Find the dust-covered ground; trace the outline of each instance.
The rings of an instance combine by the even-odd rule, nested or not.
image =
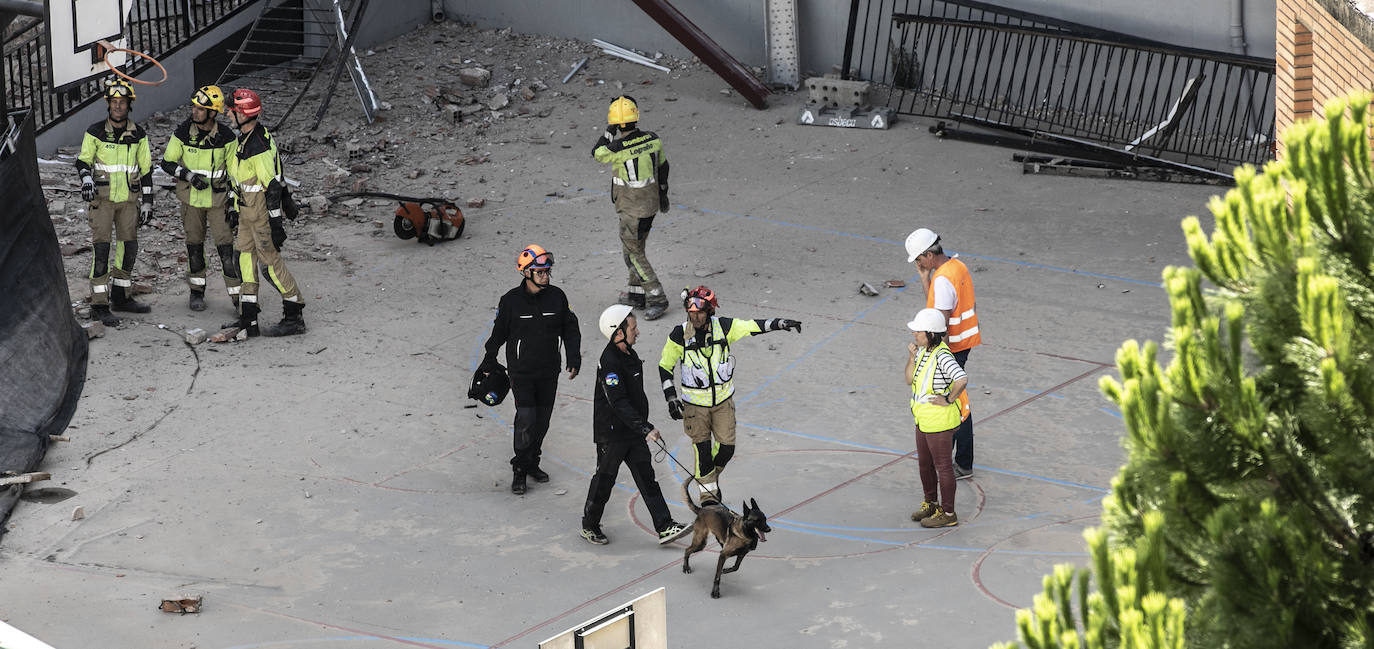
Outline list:
[[[775,94],[767,111],[753,110],[699,62],[665,60],[667,74],[597,54],[589,45],[440,24],[384,44],[362,60],[388,108],[376,124],[362,125],[351,88],[341,87],[322,128],[307,133],[303,114],[277,133],[308,213],[291,225],[284,255],[307,300],[305,336],[216,345],[184,343],[187,328],[213,329],[232,315],[217,272],[211,273],[208,312],[187,309],[180,227],[170,193],[158,194],[160,220],[143,230],[137,279],[154,309],[93,340],[88,382],[67,441],[52,448],[43,468],[54,475],[16,509],[0,548],[2,618],[58,647],[233,648],[527,647],[659,586],[667,586],[669,647],[979,647],[1014,638],[1013,608],[1027,606],[1054,563],[1085,563],[1081,530],[1097,523],[1101,500],[1120,461],[1121,417],[1096,389],[1124,338],[1158,338],[1169,320],[1159,272],[1186,259],[1177,220],[1200,209],[1214,188],[1022,175],[1007,150],[935,139],[920,121],[901,120],[889,132],[795,126],[803,94]],[[604,343],[594,323],[625,281],[606,169],[589,158],[611,98],[622,92],[639,99],[643,126],[663,136],[672,165],[672,210],[656,219],[648,253],[669,291],[705,282],[720,296],[723,316],[799,318],[804,331],[771,333],[735,344],[740,450],[722,482],[728,501],[755,498],[775,529],[709,599],[713,554],[701,555],[691,576],[680,573],[683,543],[658,547],[626,473],[602,520],[611,545],[589,546],[577,533],[594,452],[590,431],[593,364]],[[925,531],[907,517],[921,499],[903,367],[908,321],[925,301],[900,242],[920,226],[933,228],[973,270],[984,342],[968,360],[977,438],[974,479],[958,482],[959,527]],[[518,283],[514,255],[532,242],[556,253],[555,282],[566,290],[582,325],[584,372],[563,380],[544,458],[553,480],[517,497],[508,492],[512,404],[477,408],[464,396],[500,294]],[[359,190],[454,198],[468,219],[462,239],[432,247],[394,237],[390,200],[327,201],[323,196]],[[66,160],[43,167],[54,219],[66,250],[73,303],[85,298],[89,235]],[[641,325],[640,354],[652,365],[679,311]],[[652,389],[649,400],[672,453],[687,462],[691,451]],[[676,518],[688,520],[671,459],[654,465]],[[161,599],[183,593],[204,595],[203,612],[184,616],[158,612]],[[457,72],[473,66],[492,72],[488,88],[466,87]],[[143,122],[163,141],[180,114]],[[264,286],[264,322],[278,319],[280,301]],[[563,85],[572,63],[590,54],[587,67]],[[877,297],[858,293],[863,281],[880,287]]]

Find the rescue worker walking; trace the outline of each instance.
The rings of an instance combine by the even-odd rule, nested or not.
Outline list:
[[[104,81],[103,95],[107,103],[107,118],[90,126],[84,134],[80,152],[75,165],[80,178],[82,199],[86,202],[92,232],[93,262],[89,275],[91,291],[91,318],[99,320],[107,326],[117,326],[121,321],[110,310],[134,313],[149,313],[150,307],[132,299],[132,272],[138,251],[137,228],[151,220],[153,205],[152,163],[148,139],[143,129],[131,121],[130,112],[136,96],[131,84],[115,76]],[[114,259],[110,258],[112,244],[111,231],[113,227]]]
[[[303,334],[306,330],[303,315],[304,302],[295,280],[280,255],[281,246],[288,238],[283,225],[283,195],[285,190],[279,153],[273,138],[259,122],[262,106],[258,94],[248,89],[236,89],[232,95],[231,117],[240,134],[230,145],[226,166],[231,192],[227,217],[230,228],[238,227],[233,247],[237,253],[241,288],[238,321],[230,325],[246,331],[248,336],[259,336],[258,266],[266,267],[268,279],[281,294],[283,302],[283,319],[277,324],[260,331],[269,337]]]
[[[233,233],[226,219],[227,188],[226,163],[231,144],[236,140],[231,130],[216,119],[225,109],[225,98],[219,86],[209,85],[200,88],[191,98],[190,116],[177,127],[169,140],[160,167],[176,180],[175,193],[180,202],[188,261],[189,308],[194,311],[205,310],[206,266],[205,245],[207,226],[221,263],[226,290],[235,308],[239,304],[240,284],[237,256],[233,247]]]
[[[961,368],[965,368],[971,349],[982,343],[975,307],[975,294],[972,280],[967,267],[962,261],[944,254],[939,235],[928,229],[921,228],[908,235],[905,246],[908,252],[908,262],[917,264],[926,295],[926,307],[939,310],[946,318],[947,333],[946,344]],[[974,461],[973,426],[970,403],[966,390],[959,397],[961,422],[953,437],[954,453],[954,471],[957,479],[972,478]]]
[[[633,348],[639,332],[631,306],[618,304],[605,309],[599,319],[599,328],[609,341],[599,359],[593,397],[593,429],[597,452],[597,465],[590,482],[582,520],[581,536],[592,544],[603,545],[610,542],[600,527],[602,513],[615,485],[620,465],[627,466],[649,513],[661,544],[666,544],[684,535],[690,528],[672,519],[660,487],[656,480],[648,441],[661,442],[661,434],[655,426],[647,421],[649,410],[648,400],[644,391],[643,362]]]
[[[662,350],[659,372],[671,419],[684,420],[684,431],[692,443],[695,454],[695,477],[700,485],[701,499],[720,501],[719,476],[735,452],[736,432],[733,377],[735,363],[730,346],[747,336],[785,329],[801,332],[801,322],[788,319],[738,319],[715,316],[718,301],[714,293],[704,285],[683,292],[683,304],[689,319],[672,330]],[[682,399],[678,398],[674,384],[674,370],[679,367]]]
[[[529,245],[518,254],[516,267],[522,276],[521,284],[501,297],[479,371],[496,367],[498,350],[504,345],[506,349],[506,366],[516,410],[513,432],[512,494],[525,494],[527,476],[540,483],[549,482],[549,475],[540,468],[543,441],[548,431],[556,395],[560,360],[559,344],[561,339],[569,380],[576,377],[581,365],[579,325],[563,291],[550,283],[554,256],[539,245]]]
[[[613,165],[611,196],[619,219],[619,233],[624,261],[628,271],[628,287],[620,296],[619,303],[645,309],[645,319],[654,320],[663,315],[669,303],[661,284],[646,255],[646,243],[656,213],[669,211],[669,203],[667,198],[669,167],[662,140],[653,132],[642,131],[638,128],[639,112],[636,102],[630,96],[621,96],[612,101],[608,110],[608,128],[594,146],[592,155],[599,162]]]

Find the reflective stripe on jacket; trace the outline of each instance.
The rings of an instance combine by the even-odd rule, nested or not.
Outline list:
[[[177,180],[179,189],[186,189],[189,197],[188,203],[193,207],[208,208],[213,205],[214,193],[227,191],[227,159],[230,153],[230,145],[235,139],[230,129],[212,120],[210,132],[203,131],[188,119],[177,128],[169,139],[164,155],[162,169]],[[188,184],[189,172],[206,176],[210,184],[207,189],[199,190]]]
[[[654,133],[635,130],[621,139],[598,145],[593,152],[593,156],[598,162],[612,164],[614,172],[613,183],[617,185],[639,188],[650,186],[658,181],[658,170],[667,160],[662,140]]]
[[[675,366],[680,366],[679,380],[684,402],[709,408],[724,402],[733,395],[734,358],[730,353],[730,345],[747,336],[761,333],[765,330],[758,320],[736,319],[712,316],[710,320],[710,337],[703,341],[685,338],[688,332],[696,333],[689,320],[674,329],[665,343],[659,365],[662,375],[671,376]],[[671,378],[665,380],[665,392],[671,385]]]
[[[920,431],[927,433],[936,433],[946,431],[959,426],[961,419],[961,407],[958,402],[948,405],[938,405],[924,402],[923,398],[927,395],[937,395],[934,391],[934,380],[940,354],[953,354],[943,341],[932,350],[922,349],[915,364],[910,405],[916,424]],[[947,386],[945,391],[936,396],[946,396],[950,390]]]
[[[975,296],[973,284],[967,267],[958,258],[951,258],[934,271],[932,278],[932,284],[935,277],[944,277],[954,286],[957,296],[954,312],[949,316],[947,338],[949,349],[956,352],[971,348],[980,344],[981,340],[975,306]],[[927,293],[927,308],[934,308],[934,291]]]
[[[81,149],[76,165],[81,176],[91,175],[96,184],[109,184],[109,200],[118,204],[132,199],[130,191],[137,188],[144,201],[152,201],[151,156],[147,137],[142,128],[130,121],[125,128],[118,131],[105,119],[90,126],[84,134]]]

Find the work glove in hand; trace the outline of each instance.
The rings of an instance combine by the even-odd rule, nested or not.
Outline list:
[[[240,215],[238,209],[230,209],[226,210],[226,221],[231,230],[238,227]]]
[[[207,179],[204,175],[194,173],[190,175],[190,184],[197,190],[203,190],[209,188],[209,183]]]
[[[799,321],[787,319],[780,320],[780,328],[784,330],[793,330],[800,334],[802,323]]]
[[[94,182],[90,176],[82,177],[81,192],[82,199],[87,202],[90,202],[94,200],[96,193]]]
[[[284,230],[283,223],[281,218],[271,218],[269,222],[271,230],[271,236],[274,247],[280,252],[282,245],[288,238],[286,231]]]
[[[153,215],[153,206],[151,202],[141,202],[139,210],[140,215],[139,218],[139,226],[145,226],[150,222]]]
[[[660,213],[665,213],[669,211],[670,205],[666,190],[661,190],[659,194],[659,209]]]
[[[681,399],[674,399],[669,401],[668,402],[668,409],[671,419],[676,420],[683,420],[682,403]]]

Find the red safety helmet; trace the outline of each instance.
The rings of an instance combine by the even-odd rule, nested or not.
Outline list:
[[[551,269],[554,264],[554,258],[552,254],[537,244],[531,244],[521,251],[517,257],[517,270],[522,271],[529,269]]]
[[[684,289],[683,293],[684,307],[687,311],[705,311],[709,313],[714,313],[715,309],[719,306],[716,296],[712,290],[704,286],[699,286],[693,289]]]
[[[258,94],[252,90],[241,88],[235,90],[232,96],[232,105],[230,110],[241,114],[247,117],[256,117],[261,113],[262,107],[261,100]]]

